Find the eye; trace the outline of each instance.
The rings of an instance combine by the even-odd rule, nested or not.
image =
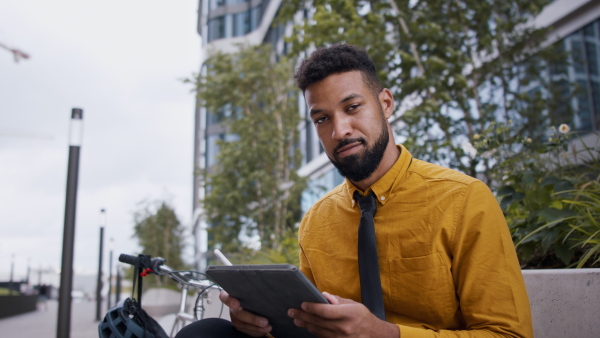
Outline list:
[[[352,111],[358,109],[360,106],[360,104],[356,103],[351,105],[347,108],[347,111]]]
[[[315,118],[313,121],[314,124],[316,125],[321,124],[327,120],[327,116],[322,116]]]

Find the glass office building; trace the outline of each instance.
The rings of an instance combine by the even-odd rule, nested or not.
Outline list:
[[[566,83],[576,84],[576,93],[566,105],[570,105],[576,113],[571,124],[574,129],[584,132],[593,132],[600,131],[600,2],[591,0],[557,0],[550,3],[535,20],[536,25],[546,27],[552,27],[548,37],[548,43],[558,43],[568,56],[568,66],[560,71],[561,75],[552,78],[553,81],[564,82],[562,97],[569,97],[569,88]]]
[[[574,119],[574,125],[577,130],[586,131],[600,131],[600,18],[596,20],[588,24],[564,38],[562,42],[564,49],[569,52],[571,65],[568,70],[568,73],[570,82],[577,84],[577,93],[572,103],[577,113]]]

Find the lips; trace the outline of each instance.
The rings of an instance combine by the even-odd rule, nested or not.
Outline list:
[[[343,145],[341,143],[336,149],[336,153],[337,155],[342,157],[350,155],[354,153],[363,143],[362,141],[358,140],[356,141],[351,141],[351,143],[347,143]]]

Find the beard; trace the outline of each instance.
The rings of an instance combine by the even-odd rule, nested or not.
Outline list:
[[[381,114],[382,118],[381,123],[382,129],[380,135],[374,144],[370,148],[365,139],[361,138],[349,139],[345,139],[338,144],[334,151],[334,155],[342,147],[350,143],[359,142],[366,146],[365,151],[361,154],[354,154],[338,160],[335,160],[330,157],[329,159],[339,172],[341,176],[345,177],[352,181],[357,182],[361,181],[369,177],[378,167],[382,159],[389,140],[389,134],[386,122],[382,111]]]

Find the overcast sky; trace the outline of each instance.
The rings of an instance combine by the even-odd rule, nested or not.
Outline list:
[[[0,281],[8,279],[13,258],[15,279],[25,278],[28,263],[34,269],[45,268],[60,269],[64,221],[70,113],[73,107],[84,109],[84,128],[79,169],[74,268],[79,274],[94,274],[97,270],[100,209],[106,208],[107,222],[105,238],[114,238],[113,247],[115,253],[136,253],[138,249],[133,233],[133,214],[141,201],[167,199],[174,208],[181,222],[189,227],[191,221],[194,111],[195,99],[191,86],[180,81],[200,69],[200,38],[196,31],[198,0],[116,0],[94,1],[68,0],[19,0],[0,2],[0,43],[30,54],[30,59],[15,63],[11,53],[0,48]],[[105,254],[109,244],[105,240]]]

